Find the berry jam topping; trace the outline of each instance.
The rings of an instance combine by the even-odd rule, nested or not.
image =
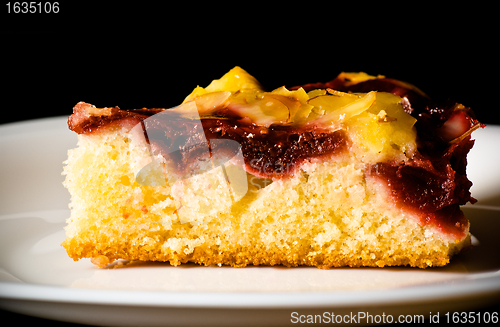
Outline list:
[[[332,132],[328,131],[299,129],[288,126],[271,126],[267,128],[250,123],[241,122],[234,119],[220,119],[212,118],[201,120],[202,130],[197,126],[196,121],[180,119],[174,123],[170,120],[158,120],[152,124],[149,120],[145,121],[149,139],[154,138],[158,151],[163,154],[169,154],[177,151],[179,142],[186,145],[178,152],[174,168],[178,174],[182,174],[191,169],[190,164],[195,162],[197,157],[196,149],[200,149],[199,144],[206,144],[205,137],[208,141],[211,152],[214,146],[212,140],[221,139],[237,141],[234,143],[223,143],[228,148],[226,157],[231,158],[241,149],[245,164],[245,168],[248,172],[261,178],[276,179],[284,178],[294,174],[301,163],[311,158],[325,155],[342,153],[347,150],[348,141],[344,131],[340,130]],[[190,136],[186,137],[187,132]]]
[[[460,239],[466,236],[468,222],[459,207],[468,202],[475,203],[475,199],[471,197],[469,190],[472,184],[467,178],[465,169],[466,165],[466,155],[474,143],[469,137],[451,145],[445,153],[440,157],[431,158],[427,156],[418,155],[411,161],[405,164],[394,162],[377,163],[368,170],[368,174],[381,180],[389,189],[394,202],[397,206],[411,212],[418,217],[421,225],[431,225],[436,227],[442,232]]]

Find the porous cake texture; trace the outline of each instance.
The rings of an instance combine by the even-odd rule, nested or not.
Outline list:
[[[344,130],[346,149],[294,161],[289,174],[267,175],[248,169],[249,159],[245,150],[234,156],[234,151],[222,163],[209,165],[193,174],[183,172],[173,177],[168,161],[172,159],[157,150],[151,136],[144,127],[148,118],[140,119],[122,114],[118,108],[99,109],[85,103],[78,103],[70,126],[92,121],[96,127],[78,133],[78,146],[70,151],[64,164],[65,186],[71,194],[71,215],[67,221],[66,238],[62,245],[72,259],[90,258],[100,268],[118,259],[167,261],[174,265],[190,262],[206,265],[242,267],[253,265],[315,266],[320,268],[407,265],[421,268],[447,265],[452,255],[471,245],[467,222],[460,232],[448,233],[440,224],[423,222],[420,214],[395,200],[394,189],[376,173],[379,162],[393,162],[395,157],[403,165],[412,161],[417,155],[417,135],[412,121],[408,132],[409,138],[405,146],[391,146],[391,156],[371,155],[355,130],[356,123],[342,121],[335,130]],[[374,121],[383,124],[394,123],[378,109],[373,113]],[[403,111],[403,103],[398,114],[410,116]],[[225,85],[232,95],[238,92]],[[118,115],[117,120],[105,119]],[[358,123],[368,117],[358,117]]]

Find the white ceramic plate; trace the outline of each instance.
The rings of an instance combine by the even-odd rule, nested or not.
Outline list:
[[[310,315],[320,315],[324,321],[339,319],[338,315],[356,315],[364,311],[366,318],[346,322],[367,323],[371,314],[373,320],[392,317],[395,322],[402,315],[423,314],[427,320],[430,314],[469,309],[490,304],[500,299],[500,238],[496,235],[500,229],[500,156],[497,151],[500,138],[500,126],[490,126],[473,134],[477,141],[469,156],[468,176],[474,181],[473,195],[480,200],[476,205],[463,208],[469,218],[476,246],[468,252],[455,257],[450,265],[443,268],[420,269],[408,268],[348,268],[325,270],[313,268],[253,267],[239,269],[185,265],[174,267],[164,263],[120,263],[109,269],[97,269],[87,260],[73,262],[59,245],[64,239],[63,223],[69,215],[69,196],[62,186],[62,162],[66,157],[66,151],[76,145],[76,136],[67,129],[66,118],[53,118],[0,126],[0,308],[42,317],[81,323],[105,325],[257,325],[283,325],[306,319]]]

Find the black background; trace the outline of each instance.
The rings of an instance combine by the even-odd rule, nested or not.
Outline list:
[[[500,123],[496,113],[498,74],[496,32],[492,11],[484,8],[463,7],[436,9],[425,6],[396,7],[376,5],[334,3],[328,6],[312,3],[274,7],[262,4],[200,6],[190,3],[183,6],[155,6],[148,2],[125,4],[119,3],[63,2],[59,14],[6,14],[7,6],[1,7],[3,30],[1,36],[2,91],[0,123],[60,115],[70,115],[76,102],[85,101],[100,107],[115,106],[125,109],[148,107],[171,107],[177,105],[197,85],[205,86],[236,65],[243,67],[270,90],[283,85],[290,86],[330,80],[342,71],[364,71],[373,75],[381,74],[415,84],[435,99],[450,98],[474,109],[479,119],[486,123]]]
[[[290,86],[330,80],[342,71],[364,71],[373,75],[381,74],[415,84],[434,99],[450,98],[474,109],[478,118],[486,124],[500,124],[498,92],[497,28],[494,8],[471,7],[470,3],[458,4],[454,7],[434,8],[424,4],[382,6],[378,4],[332,2],[328,5],[311,2],[281,4],[276,8],[270,3],[213,4],[200,6],[196,2],[157,4],[161,2],[82,2],[61,2],[59,14],[8,14],[5,2],[1,8],[0,54],[1,72],[0,124],[56,116],[69,116],[76,102],[85,101],[100,107],[118,106],[124,109],[148,107],[171,107],[179,104],[196,85],[205,86],[238,64],[256,77],[269,90],[283,85]],[[43,321],[1,312],[6,317],[16,319],[16,324]]]

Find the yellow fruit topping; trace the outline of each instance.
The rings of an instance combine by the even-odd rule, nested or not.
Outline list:
[[[290,90],[283,86],[270,92],[265,92],[257,80],[240,67],[235,67],[218,80],[214,80],[205,88],[197,86],[179,107],[173,109],[187,115],[197,109],[200,118],[234,116],[259,126],[283,125],[299,128],[328,130],[333,131],[341,129],[348,131],[349,136],[362,156],[370,156],[374,160],[382,160],[395,157],[401,159],[411,156],[416,148],[416,133],[413,126],[417,120],[404,111],[401,104],[402,98],[390,93],[373,91],[366,93],[346,93],[331,89],[318,89],[307,92],[302,88]],[[381,78],[362,73],[341,73],[340,77],[353,84],[372,79]]]
[[[325,95],[316,97],[310,100],[308,103],[316,108],[318,108],[321,113],[317,118],[310,119],[307,124],[313,124],[334,129],[339,129],[341,124],[353,117],[358,115],[367,110],[375,103],[377,91],[373,91],[362,95],[358,95],[330,90],[328,91],[335,94],[333,95]]]
[[[187,102],[201,95],[212,92],[221,91],[226,91],[233,92],[245,90],[247,89],[252,90],[258,90],[262,91],[262,88],[259,82],[252,76],[240,67],[236,66],[218,80],[214,80],[205,88],[198,86],[186,97],[183,103]]]
[[[345,84],[348,86],[362,82],[369,80],[386,77],[382,75],[374,76],[368,74],[363,72],[342,72],[338,77],[346,82]]]
[[[365,154],[376,158],[377,162],[390,158],[394,158],[397,160],[402,160],[407,156],[411,156],[416,149],[416,132],[413,126],[417,120],[404,111],[400,103],[401,97],[385,92],[377,92],[376,100],[372,106],[366,111],[347,122],[346,127],[351,138],[360,148]]]

